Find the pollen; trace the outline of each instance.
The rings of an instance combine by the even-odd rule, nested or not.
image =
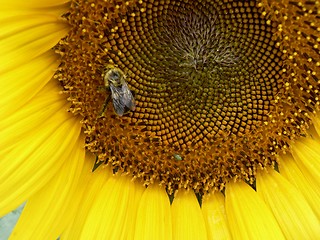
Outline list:
[[[290,1],[285,3],[270,0],[252,1],[213,0],[195,1],[172,0],[162,1],[152,0],[112,1],[79,1],[71,1],[70,12],[64,16],[71,26],[71,32],[54,48],[61,54],[62,62],[55,77],[59,79],[70,102],[70,112],[82,117],[83,128],[86,136],[86,150],[97,156],[96,162],[91,164],[101,167],[108,164],[116,172],[128,174],[145,185],[156,182],[161,183],[170,194],[180,188],[192,189],[198,193],[222,190],[228,181],[243,180],[253,184],[257,170],[279,164],[277,154],[290,151],[290,145],[296,138],[305,136],[313,115],[319,109],[319,42],[320,38],[317,1]],[[131,97],[131,108],[124,104],[123,115],[117,114],[114,91],[104,84],[105,68],[120,70],[122,82],[117,87],[127,93],[118,95],[119,103],[128,103],[127,95]]]

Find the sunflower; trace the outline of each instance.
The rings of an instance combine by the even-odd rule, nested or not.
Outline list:
[[[0,217],[5,215],[26,201],[24,209],[9,239],[124,239],[317,239],[320,235],[320,150],[319,94],[320,54],[320,10],[318,1],[296,1],[168,0],[40,1],[24,2],[12,0],[1,4],[1,106]]]

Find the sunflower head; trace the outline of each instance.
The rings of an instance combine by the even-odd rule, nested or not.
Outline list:
[[[57,45],[57,50],[62,56],[62,63],[56,75],[60,80],[71,103],[70,111],[83,118],[83,127],[86,134],[86,149],[97,155],[97,162],[108,164],[116,171],[129,173],[147,185],[156,181],[165,186],[170,193],[180,188],[189,188],[201,193],[214,190],[222,190],[226,182],[232,179],[242,179],[252,184],[255,180],[256,170],[277,165],[276,154],[287,151],[292,140],[304,135],[314,111],[318,107],[319,71],[319,29],[315,25],[318,13],[314,3],[307,4],[291,1],[285,9],[281,3],[275,3],[271,9],[268,1],[195,1],[120,1],[72,2],[70,12],[65,15],[72,27],[69,35]],[[106,83],[106,68],[119,70],[124,81],[117,86],[118,96]],[[119,102],[122,107],[119,115],[115,101]],[[134,107],[125,104],[134,103]]]

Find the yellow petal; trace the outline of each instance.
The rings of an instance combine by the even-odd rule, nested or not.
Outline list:
[[[72,218],[72,211],[68,208],[69,204],[74,201],[74,193],[79,183],[84,161],[84,147],[83,149],[84,138],[80,138],[78,143],[73,148],[71,152],[57,174],[38,192],[31,197],[28,201],[17,224],[12,233],[10,239],[56,239]]]
[[[316,131],[318,136],[316,137],[319,137],[320,135],[320,115],[318,112],[312,119],[313,125]]]
[[[39,56],[47,51],[57,44],[61,38],[67,35],[69,29],[68,25],[64,22],[60,20],[53,21],[51,16],[47,18],[44,17],[44,21],[43,24],[37,24],[30,27],[8,35],[4,35],[0,37],[1,55],[0,54],[1,70],[1,74],[2,72],[17,68],[22,65],[27,61]],[[12,27],[15,27],[14,23]]]
[[[12,146],[7,146],[1,153],[2,158],[0,162],[0,196],[7,196],[4,198],[0,198],[0,216],[14,209],[42,187],[53,177],[67,158],[76,142],[79,136],[81,128],[81,123],[70,114],[64,111],[58,111],[45,122],[40,125],[28,134],[16,138],[16,144]]]
[[[60,5],[71,1],[69,0],[45,0],[47,1],[39,0],[20,1],[12,1],[0,0],[0,3],[2,6],[11,7],[36,8],[41,8],[45,7],[54,6]]]
[[[305,138],[295,142],[292,147],[293,153],[294,158],[299,168],[303,174],[309,181],[313,181],[317,186],[320,186],[320,143],[317,141],[310,138]]]
[[[49,24],[53,24],[60,21],[62,21],[57,19],[60,16],[56,16],[52,14],[46,14],[44,11],[43,13],[39,12],[38,14],[30,13],[27,12],[23,14],[20,13],[19,15],[15,14],[15,12],[7,11],[3,11],[3,14],[1,15],[0,30],[1,28],[0,39],[1,39],[12,36],[13,35],[18,34],[22,31],[28,30],[38,26]],[[26,39],[21,39],[21,41],[24,41],[28,39]]]
[[[173,235],[173,239],[178,240],[188,240],[188,239],[192,240],[196,239],[199,240],[203,239],[207,239],[207,236],[204,219],[197,199],[195,195],[192,191],[179,190],[174,199],[172,205],[172,222],[173,226],[172,229]]]
[[[315,239],[320,236],[320,223],[305,199],[299,191],[283,177],[277,172],[271,169],[270,169],[268,173],[262,172],[257,175],[257,190],[262,196],[264,200],[271,210],[272,211],[280,226],[282,231],[287,239]]]
[[[52,116],[61,117],[59,121],[62,121],[73,116],[70,114],[66,115],[67,107],[65,96],[59,94],[60,88],[55,81],[51,81],[35,96],[27,104],[11,114],[4,116],[0,120],[0,126],[2,131],[0,131],[0,151],[4,151],[8,148],[12,148],[14,146],[19,144],[19,141],[31,136],[35,134],[34,131],[42,126],[44,129],[52,117]],[[62,112],[58,115],[55,113]]]
[[[84,226],[80,239],[88,240],[89,239],[126,239],[128,234],[128,225],[133,223],[127,219],[132,219],[130,215],[135,215],[137,210],[134,199],[135,199],[135,189],[142,185],[133,183],[128,176],[113,176],[106,182],[98,194],[93,204],[90,212]]]
[[[29,101],[47,84],[52,77],[54,73],[54,69],[58,68],[57,55],[52,52],[54,51],[48,51],[48,52],[33,60],[29,61],[29,63],[25,64],[20,67],[7,72],[0,75],[1,78],[0,93],[2,97],[0,101],[0,109],[2,117],[8,117],[12,114],[21,109],[23,105]],[[53,87],[52,91],[57,89],[57,87]],[[61,86],[57,91],[61,91]]]
[[[16,16],[14,17],[19,18],[19,16],[32,15],[51,14],[56,16],[57,17],[61,16],[67,12],[69,12],[68,11],[70,7],[70,1],[64,1],[66,0],[58,1],[53,0],[51,1],[13,1],[9,2],[5,0],[1,0],[0,1],[1,8],[0,11],[0,22],[2,22],[4,18],[5,19],[11,16],[11,17]],[[5,3],[1,3],[4,2],[5,1]]]
[[[230,229],[233,239],[278,239],[284,239],[284,237],[277,222],[276,221],[270,210],[259,196],[250,186],[243,182],[238,182],[234,183],[232,182],[227,184],[226,189],[226,211]]]
[[[220,192],[216,192],[213,194],[208,195],[210,196],[204,196],[202,202],[202,210],[204,217],[205,220],[208,237],[208,239],[231,239],[231,235],[230,234],[226,216],[225,207],[225,199],[222,193]]]
[[[112,177],[112,172],[110,169],[106,169],[101,166],[93,172],[92,171],[93,164],[95,160],[95,156],[87,153],[85,161],[85,168],[81,178],[81,182],[78,187],[75,193],[75,201],[80,203],[72,203],[72,208],[75,208],[76,212],[73,220],[69,224],[66,229],[61,235],[61,239],[80,239],[80,236],[87,217],[91,208],[95,201],[100,191],[111,175]]]
[[[171,215],[170,202],[167,194],[164,189],[157,185],[152,185],[147,188],[142,197],[138,210],[136,223],[135,234],[134,239],[139,240],[147,239],[145,240],[154,239],[152,240],[163,239],[168,240],[172,239],[172,230]]]
[[[132,200],[132,206],[134,206],[136,207],[136,211],[132,211],[130,215],[128,216],[127,221],[127,226],[126,224],[128,234],[127,235],[126,239],[129,240],[134,240],[135,238],[135,233],[136,225],[138,210],[143,194],[146,189],[141,183],[137,183],[136,185],[135,183],[135,193]]]
[[[43,1],[39,0],[25,1],[12,1],[0,0],[1,9],[0,10],[0,19],[5,16],[12,15],[19,15],[17,14],[23,15],[27,13],[41,14],[42,13],[50,13],[57,14],[57,16],[61,16],[64,13],[66,13],[70,5],[70,0],[47,0]]]
[[[320,210],[319,206],[320,200],[320,194],[319,185],[317,185],[312,181],[308,181],[308,179],[302,173],[292,157],[288,154],[285,155],[280,157],[280,160],[281,164],[279,167],[281,175],[282,175],[302,193],[312,209],[317,216],[318,219],[320,219]]]

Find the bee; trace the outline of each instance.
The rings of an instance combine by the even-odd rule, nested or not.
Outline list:
[[[111,93],[111,97],[113,101],[113,106],[115,111],[117,115],[122,116],[125,112],[126,108],[128,108],[132,111],[135,111],[135,101],[131,91],[130,90],[126,82],[126,76],[123,71],[118,68],[114,67],[108,67],[105,69],[104,80],[104,85],[106,89],[110,89]],[[108,103],[110,100],[110,94],[106,99],[100,116],[103,116]]]

